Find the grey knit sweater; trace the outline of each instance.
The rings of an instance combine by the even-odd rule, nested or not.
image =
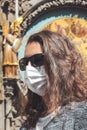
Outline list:
[[[81,102],[79,103],[75,103],[74,105],[70,106],[69,105],[62,107],[60,114],[60,115],[53,118],[44,129],[45,130],[87,130],[87,102]]]
[[[53,116],[53,118],[49,121],[48,122],[46,125],[38,129],[39,128],[35,128],[31,130],[87,130],[87,102],[83,101],[85,102],[76,102],[72,104],[74,105],[68,105],[64,106],[60,109],[60,113],[57,117],[57,115]],[[24,129],[20,129],[23,130],[27,130],[26,128],[22,128]],[[43,122],[42,124],[44,124],[44,119]]]

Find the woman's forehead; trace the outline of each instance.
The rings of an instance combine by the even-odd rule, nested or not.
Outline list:
[[[25,56],[31,56],[38,53],[42,53],[42,50],[39,42],[37,42],[33,41],[33,42],[27,44],[25,50]]]

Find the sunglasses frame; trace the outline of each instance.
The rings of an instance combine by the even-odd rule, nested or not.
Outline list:
[[[44,55],[41,53],[37,53],[39,54],[35,54],[30,57],[25,57],[20,59],[19,62],[19,66],[21,71],[24,71],[26,68],[26,64],[27,66],[29,61],[30,61],[32,66],[35,67],[39,67],[44,64]],[[36,60],[36,64],[35,62]],[[36,58],[36,59],[35,60],[35,58]],[[41,59],[43,60],[40,60]]]

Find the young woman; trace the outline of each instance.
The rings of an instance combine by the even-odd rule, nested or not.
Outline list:
[[[25,54],[24,58],[20,59],[19,64],[21,70],[24,71],[25,75],[25,84],[28,88],[28,92],[26,96],[26,103],[22,102],[23,106],[21,107],[22,109],[22,114],[26,116],[26,120],[21,128],[21,130],[86,130],[87,128],[87,101],[86,103],[87,97],[87,79],[83,69],[83,62],[81,56],[76,48],[72,42],[64,36],[61,35],[47,30],[46,30],[39,32],[31,36],[30,37],[27,43],[25,50]]]

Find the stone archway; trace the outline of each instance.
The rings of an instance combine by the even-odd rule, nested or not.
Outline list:
[[[65,9],[69,8],[76,9],[74,8],[79,9],[85,12],[87,9],[87,1],[85,0],[48,0],[44,1],[46,0],[41,0],[39,3],[38,1],[36,5],[31,5],[31,6],[25,13],[24,11],[23,17],[24,19],[22,25],[23,29],[23,33],[25,33],[28,27],[32,25],[33,22],[34,24],[35,20],[36,20],[44,14],[47,14],[45,13],[50,12],[54,10],[58,11],[60,9],[67,8]]]

